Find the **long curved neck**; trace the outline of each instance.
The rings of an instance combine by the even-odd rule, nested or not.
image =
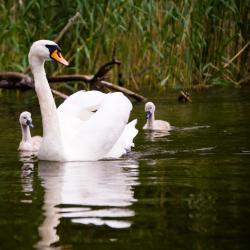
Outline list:
[[[153,129],[153,124],[155,119],[154,112],[153,112],[151,116],[147,119],[147,126],[149,129]]]
[[[37,58],[32,58],[30,61],[31,68],[34,78],[35,88],[38,98],[42,117],[43,131],[43,137],[47,137],[51,136],[60,138],[60,130],[58,117],[57,113],[57,109],[55,104],[51,90],[47,79],[44,67],[44,61],[40,60]]]
[[[31,135],[29,127],[24,125],[21,125],[22,135],[22,141],[26,141],[24,142],[29,141],[31,140]]]

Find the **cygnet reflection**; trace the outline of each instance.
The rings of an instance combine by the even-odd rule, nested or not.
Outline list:
[[[60,218],[69,218],[73,223],[90,224],[98,226],[105,225],[114,228],[127,228],[131,226],[134,213],[131,206],[136,200],[134,197],[134,186],[138,184],[138,167],[137,162],[120,160],[118,161],[77,162],[60,163],[48,162],[39,162],[38,174],[45,192],[44,197],[44,203],[43,207],[45,219],[39,228],[39,232],[41,239],[36,247],[42,247],[49,246],[59,240],[56,227],[60,224]]]
[[[155,142],[153,141],[158,141],[164,139],[162,140],[166,140],[166,139],[170,134],[170,132],[168,131],[146,131],[145,134],[147,140],[150,141]]]
[[[20,153],[20,160],[23,164],[21,168],[21,181],[22,191],[24,194],[25,198],[22,198],[21,201],[23,203],[32,203],[33,183],[33,172],[34,168],[35,156],[32,152],[28,152],[22,151]]]

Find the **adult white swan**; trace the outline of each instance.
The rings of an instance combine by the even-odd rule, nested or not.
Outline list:
[[[138,131],[135,127],[137,121],[135,120],[127,124],[132,106],[131,102],[121,93],[115,93],[105,94],[98,91],[80,91],[72,95],[63,102],[57,109],[47,80],[44,65],[44,61],[52,59],[61,63],[67,66],[68,62],[61,56],[61,50],[57,44],[48,40],[40,40],[33,43],[29,53],[29,63],[34,76],[35,88],[39,102],[41,111],[43,128],[43,139],[38,154],[38,158],[42,160],[55,161],[90,161],[113,157],[119,157],[128,151],[133,145],[133,139],[136,135]]]

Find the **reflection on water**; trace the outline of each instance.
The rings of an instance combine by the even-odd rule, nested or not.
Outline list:
[[[210,126],[208,125],[193,125],[195,126],[185,127],[177,127],[173,126],[172,125],[171,130],[167,131],[162,131],[158,130],[152,131],[149,130],[144,132],[146,140],[153,142],[157,141],[161,141],[161,140],[165,141],[169,141],[169,139],[167,138],[171,133],[173,131],[183,132],[187,132],[195,130],[210,128]]]
[[[21,169],[21,182],[22,190],[25,195],[25,199],[22,199],[21,202],[24,203],[31,203],[32,201],[33,183],[33,176],[34,162],[36,159],[36,155],[32,152],[21,152],[23,151],[19,152],[20,160],[22,163],[23,161],[23,165]]]
[[[24,163],[21,170],[21,180],[23,192],[24,192],[26,196],[30,196],[33,191],[33,172],[34,164],[32,163]],[[22,202],[31,202],[31,200],[22,200]]]
[[[167,136],[171,134],[170,133],[169,131],[145,131],[145,136],[147,140],[152,142],[157,141],[159,141],[161,138],[166,139]]]
[[[60,223],[60,218],[70,218],[72,223],[91,224],[99,226],[104,225],[114,228],[129,228],[132,223],[130,218],[134,216],[134,212],[130,206],[135,202],[133,186],[138,185],[138,164],[134,161],[109,161],[87,162],[77,162],[63,163],[43,162],[38,163],[38,174],[41,179],[43,188],[45,192],[43,209],[45,218],[39,228],[39,233],[41,238],[36,247],[44,247],[49,246],[59,240],[57,232],[57,227]]]
[[[182,127],[175,127],[175,130],[180,131],[190,131],[200,129],[210,128],[210,126],[208,125],[197,125],[193,126],[187,127],[180,128]]]
[[[126,159],[135,159],[128,162],[124,160],[105,162],[58,164],[54,163],[38,162],[33,155],[25,154],[21,156],[21,164],[17,160],[17,147],[20,140],[20,130],[17,121],[20,111],[31,107],[38,134],[41,129],[39,106],[27,101],[36,99],[33,92],[26,98],[24,93],[9,92],[0,98],[0,203],[0,249],[32,249],[34,246],[39,249],[143,249],[204,249],[208,250],[231,249],[249,249],[249,233],[250,209],[248,203],[250,199],[250,170],[249,166],[250,146],[248,137],[249,131],[250,88],[245,88],[236,93],[207,92],[197,94],[190,105],[176,105],[176,96],[171,100],[167,98],[153,100],[158,108],[159,119],[168,120],[176,126],[168,134],[146,133],[141,129],[135,140],[135,147]],[[144,104],[135,104],[131,119],[138,118],[138,129],[144,125]],[[138,177],[138,163],[140,171]]]

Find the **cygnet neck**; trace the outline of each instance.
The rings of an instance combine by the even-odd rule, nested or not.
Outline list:
[[[21,124],[22,136],[22,141],[26,142],[31,140],[31,136],[30,129],[28,126]]]
[[[153,124],[155,119],[154,112],[153,112],[151,116],[147,119],[147,125],[148,129],[153,129]]]

